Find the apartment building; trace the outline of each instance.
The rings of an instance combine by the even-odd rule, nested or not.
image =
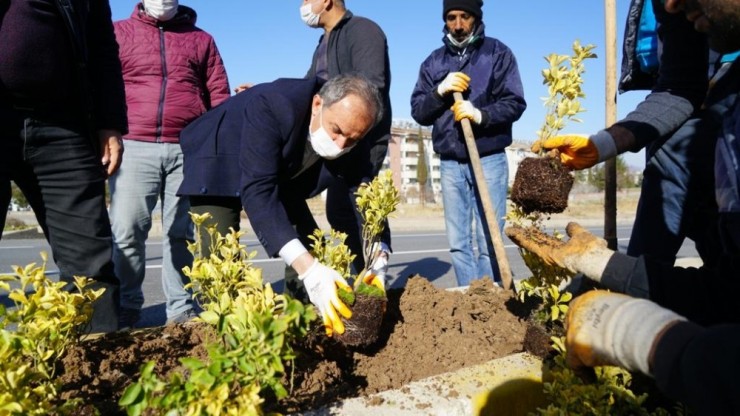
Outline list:
[[[426,202],[439,202],[441,189],[440,176],[440,160],[438,155],[433,152],[431,140],[431,128],[422,128],[408,124],[400,126],[396,125],[391,130],[392,136],[383,169],[392,169],[394,182],[404,201],[412,203],[419,202],[422,194],[418,178],[420,156],[424,157],[427,172],[426,187]],[[529,149],[529,143],[515,142],[506,149],[509,168],[509,186],[513,184],[517,166],[526,157],[535,156]]]

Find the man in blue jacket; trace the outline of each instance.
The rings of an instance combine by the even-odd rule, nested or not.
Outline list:
[[[462,130],[458,121],[470,118],[485,177],[501,229],[506,211],[508,179],[508,167],[505,149],[512,141],[512,123],[519,119],[526,107],[522,85],[515,57],[510,49],[497,39],[485,36],[482,18],[482,0],[443,0],[443,18],[446,23],[442,47],[436,50],[422,63],[418,80],[411,97],[412,117],[423,126],[433,124],[432,138],[434,151],[441,156],[441,177],[446,226],[453,265],[459,286],[469,285],[471,280],[487,276],[496,279],[500,277],[480,198],[476,191],[475,181],[482,178],[474,178]],[[475,212],[478,255],[476,260],[472,243],[472,226],[473,212]],[[454,103],[452,92],[463,92],[466,97],[464,101]]]
[[[305,200],[320,193],[339,177],[354,188],[371,177],[367,143],[361,140],[382,116],[382,104],[377,90],[365,77],[358,75],[341,75],[328,80],[322,87],[320,79],[280,79],[270,83],[260,84],[230,98],[193,122],[180,134],[184,156],[184,179],[178,194],[187,195],[202,195],[224,193],[239,195],[253,229],[269,256],[280,256],[298,275],[311,301],[319,310],[328,335],[345,332],[338,313],[349,319],[351,312],[337,297],[336,285],[348,288],[346,281],[336,272],[314,259],[306,249],[310,242],[308,238],[318,227]]]

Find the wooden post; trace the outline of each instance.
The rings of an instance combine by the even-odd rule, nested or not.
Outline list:
[[[617,110],[616,106],[617,84],[617,62],[616,0],[605,0],[605,27],[606,49],[606,70],[605,111],[606,127],[610,126],[616,122]],[[617,210],[616,200],[617,196],[617,183],[616,158],[611,158],[605,162],[605,193],[604,204],[605,208],[604,229],[604,237],[610,249],[617,250],[617,228],[616,224]]]
[[[474,178],[478,190],[491,237],[497,263],[499,268],[504,289],[508,290],[513,288],[513,280],[508,260],[506,254],[498,222],[498,217],[492,204],[486,183],[487,183],[483,172],[471,124],[469,119],[463,119],[461,123],[470,159],[474,174]],[[453,96],[456,102],[463,100],[462,94],[454,91]]]

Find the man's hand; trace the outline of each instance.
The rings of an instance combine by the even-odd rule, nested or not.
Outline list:
[[[480,124],[482,120],[482,114],[480,110],[474,107],[470,101],[465,100],[455,102],[451,108],[453,112],[456,123],[467,118],[476,124]]]
[[[341,334],[345,331],[344,325],[341,321],[339,314],[347,319],[351,318],[352,314],[351,310],[340,300],[337,294],[337,286],[348,291],[352,291],[344,278],[342,278],[338,272],[322,264],[318,260],[314,260],[314,262],[305,273],[298,277],[303,282],[308,294],[310,300],[319,310],[326,332],[327,336],[331,337],[334,333]]]
[[[684,318],[647,300],[634,298],[625,295],[604,291],[591,291],[571,301],[566,318],[566,363],[573,368],[609,365],[616,365],[632,371],[639,371],[651,376],[650,355],[653,346],[665,329]]]
[[[592,280],[600,281],[604,268],[614,252],[607,248],[607,242],[595,236],[575,222],[570,222],[566,228],[566,232],[570,239],[566,242],[541,232],[533,228],[526,228],[515,226],[506,228],[505,233],[515,244],[539,257],[548,264],[566,268],[575,273],[583,273]]]
[[[442,97],[452,92],[462,92],[468,89],[470,80],[469,76],[461,72],[450,72],[445,78],[437,87],[437,93]]]
[[[362,280],[365,284],[371,285],[377,287],[385,292],[385,281],[387,273],[389,256],[389,252],[384,250],[379,253],[369,269],[364,273]]]
[[[121,132],[114,130],[102,129],[98,131],[98,138],[100,143],[100,147],[102,155],[101,163],[106,169],[107,174],[109,177],[117,171],[121,164],[124,150]]]
[[[245,91],[253,86],[253,84],[251,83],[244,83],[234,88],[234,92],[238,94],[239,93]]]

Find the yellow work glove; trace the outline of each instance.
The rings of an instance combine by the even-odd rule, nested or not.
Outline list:
[[[571,239],[567,242],[548,235],[536,229],[517,226],[507,227],[504,232],[515,244],[531,253],[535,254],[548,264],[566,268],[575,273],[582,273],[593,280],[600,281],[605,268],[614,251],[607,248],[607,242],[595,236],[575,222],[571,222],[566,227],[566,233]]]
[[[617,152],[616,144],[609,133],[604,130],[590,137],[575,135],[561,135],[550,138],[539,144],[543,148],[547,150],[556,149],[560,152],[561,162],[566,166],[572,169],[579,170],[591,167],[599,163],[616,156]]]
[[[351,318],[352,314],[351,310],[339,299],[337,292],[337,287],[350,291],[352,290],[344,278],[336,271],[315,260],[314,262],[305,273],[298,277],[303,282],[308,294],[311,303],[317,307],[322,318],[323,324],[325,328],[327,336],[331,337],[335,333],[340,334],[344,333],[345,328],[339,316],[340,314],[347,319]]]
[[[470,101],[456,101],[451,108],[454,115],[455,121],[458,122],[465,118],[469,119],[476,124],[480,124],[482,120],[482,115],[481,111],[474,107]]]
[[[375,286],[385,292],[385,282],[387,273],[389,256],[389,252],[383,249],[376,257],[368,270],[364,271],[361,281],[369,285]]]
[[[437,92],[440,96],[444,96],[452,92],[462,92],[468,89],[470,80],[469,76],[461,72],[450,72],[444,79],[437,87]]]
[[[654,344],[665,329],[676,322],[685,321],[683,317],[648,300],[630,297],[626,295],[604,291],[591,291],[571,301],[566,318],[566,363],[572,368],[614,365],[633,371],[640,371],[647,375],[652,375],[650,364],[650,354]]]

